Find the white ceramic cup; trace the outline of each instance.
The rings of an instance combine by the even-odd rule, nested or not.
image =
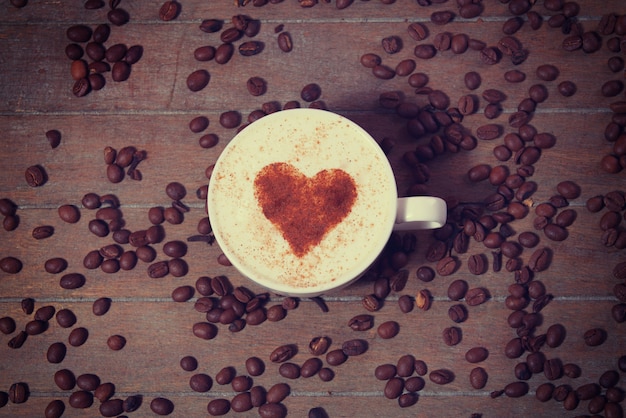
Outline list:
[[[346,286],[360,277],[381,253],[393,230],[433,229],[445,225],[447,211],[445,201],[439,198],[426,196],[398,198],[395,178],[387,158],[373,138],[358,125],[344,117],[328,111],[313,109],[295,109],[277,112],[261,118],[239,132],[225,148],[216,163],[209,183],[208,202],[209,217],[217,243],[234,267],[251,280],[278,294],[305,297],[316,296]]]

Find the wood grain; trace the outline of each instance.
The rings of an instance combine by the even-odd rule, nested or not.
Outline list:
[[[78,99],[71,92],[70,62],[65,55],[66,29],[73,24],[105,24],[108,7],[93,11],[58,1],[32,1],[22,10],[0,0],[0,72],[3,76],[0,85],[0,195],[17,203],[20,225],[15,231],[0,230],[0,257],[15,256],[24,262],[19,274],[0,273],[0,315],[14,318],[20,331],[33,316],[22,313],[20,300],[32,296],[37,308],[46,305],[71,309],[90,336],[81,348],[67,345],[69,332],[52,319],[46,333],[29,337],[22,348],[13,351],[6,344],[16,333],[0,336],[0,391],[7,392],[13,382],[27,382],[31,393],[27,402],[0,407],[0,417],[40,417],[49,401],[70,397],[53,383],[54,372],[65,367],[77,374],[93,373],[116,386],[116,397],[142,394],[143,406],[129,416],[154,416],[149,407],[151,399],[163,395],[175,403],[174,417],[205,416],[210,399],[234,397],[232,386],[214,383],[209,393],[195,393],[188,385],[192,373],[181,370],[178,360],[188,354],[198,358],[200,371],[214,377],[222,367],[231,366],[244,375],[246,358],[256,355],[265,361],[266,371],[253,382],[266,388],[286,380],[292,393],[284,402],[290,416],[305,416],[312,407],[321,406],[333,417],[484,416],[573,416],[587,413],[588,401],[582,401],[576,410],[567,412],[559,401],[537,402],[533,392],[547,377],[538,373],[529,380],[530,393],[518,399],[489,396],[515,379],[513,367],[526,358],[510,359],[503,354],[506,343],[517,335],[507,324],[506,296],[515,274],[505,271],[471,275],[466,262],[471,254],[491,255],[491,251],[472,239],[467,253],[455,254],[460,265],[455,274],[425,283],[414,277],[418,266],[435,264],[426,260],[427,249],[434,239],[431,231],[416,231],[417,248],[408,259],[409,282],[403,291],[391,293],[375,316],[375,327],[364,332],[353,332],[346,324],[355,314],[366,313],[360,299],[373,291],[373,278],[367,276],[347,288],[323,297],[330,311],[326,313],[306,298],[281,321],[246,327],[236,334],[220,323],[217,338],[206,342],[192,335],[192,324],[206,320],[192,305],[198,295],[185,303],[172,302],[171,293],[177,286],[194,285],[197,277],[226,275],[234,286],[245,286],[258,294],[265,291],[229,267],[218,264],[219,246],[189,241],[186,259],[190,271],[183,277],[148,278],[147,264],[140,261],[135,269],[111,274],[83,268],[84,255],[113,241],[90,234],[87,226],[96,213],[80,206],[84,193],[116,194],[129,231],[149,228],[148,209],[172,204],[164,189],[171,180],[183,183],[188,191],[183,201],[190,209],[181,225],[164,224],[166,240],[187,240],[206,213],[195,191],[209,181],[205,172],[237,132],[219,125],[219,115],[226,110],[238,110],[244,119],[266,102],[299,100],[302,87],[311,82],[321,85],[324,105],[363,126],[376,140],[391,139],[395,145],[388,154],[401,195],[407,195],[416,180],[402,157],[430,140],[430,134],[416,140],[407,133],[406,120],[379,105],[380,92],[400,91],[404,99],[425,108],[429,98],[414,92],[404,76],[380,81],[358,62],[362,53],[375,52],[392,68],[403,59],[415,59],[418,71],[429,75],[429,87],[446,92],[453,107],[464,94],[474,94],[480,100],[477,112],[464,118],[463,125],[472,135],[484,123],[500,124],[504,135],[492,141],[477,141],[476,149],[443,154],[426,163],[432,176],[425,185],[426,193],[466,204],[479,204],[496,188],[487,181],[470,183],[466,172],[476,164],[505,165],[514,173],[519,164],[498,161],[492,153],[505,134],[516,131],[507,121],[533,84],[545,84],[550,98],[538,105],[530,123],[539,131],[556,135],[556,147],[544,150],[530,180],[538,184],[528,216],[510,223],[516,233],[533,230],[534,207],[557,193],[557,183],[570,179],[582,187],[581,196],[568,202],[578,215],[564,242],[554,242],[535,231],[554,256],[548,270],[535,274],[554,298],[542,311],[543,322],[534,333],[542,334],[554,323],[564,324],[568,334],[562,347],[542,349],[546,357],[580,365],[583,374],[577,379],[564,377],[552,383],[576,386],[597,381],[602,372],[616,368],[625,343],[624,327],[610,316],[614,304],[612,267],[626,259],[623,251],[601,244],[600,213],[592,214],[584,207],[588,197],[624,189],[624,173],[606,174],[599,160],[613,149],[603,133],[612,116],[609,105],[625,96],[603,97],[600,88],[607,80],[624,79],[624,73],[611,73],[605,62],[614,55],[605,46],[593,54],[562,50],[563,33],[545,22],[552,14],[539,2],[532,8],[544,16],[543,26],[534,32],[526,22],[516,36],[530,53],[526,62],[516,67],[504,57],[497,65],[485,65],[476,50],[457,55],[447,50],[426,61],[414,57],[413,50],[418,43],[406,34],[409,22],[422,22],[429,28],[429,37],[420,43],[432,43],[437,32],[465,33],[494,47],[502,36],[502,24],[511,17],[506,4],[487,2],[479,19],[458,18],[443,27],[432,24],[430,14],[438,10],[457,10],[455,1],[423,7],[414,2],[357,1],[341,11],[332,2],[304,9],[294,0],[258,7],[237,7],[231,2],[185,1],[178,19],[166,23],[158,19],[159,0],[121,2],[132,18],[126,26],[114,27],[107,44],[142,45],[145,51],[126,82],[113,82],[108,74],[105,88]],[[289,342],[299,347],[293,362],[301,364],[310,356],[307,347],[313,336],[330,336],[332,350],[353,337],[367,340],[369,351],[333,368],[336,378],[324,383],[316,376],[291,380],[282,378],[268,356],[275,347]],[[242,13],[262,21],[257,39],[265,44],[262,54],[246,58],[236,52],[229,63],[197,62],[192,55],[197,46],[220,44],[219,33],[207,34],[197,28],[203,19],[223,19],[228,27],[231,16]],[[426,361],[429,369],[453,369],[456,379],[443,387],[427,379],[416,406],[404,408],[383,396],[384,383],[375,379],[374,368],[383,363],[395,364],[404,353]],[[457,278],[489,290],[491,298],[481,306],[468,307],[469,319],[460,325],[464,336],[458,346],[446,347],[441,336],[443,328],[454,325],[448,317],[448,285]],[[107,145],[119,149],[130,144],[148,153],[139,166],[143,181],[107,182],[103,151]],[[609,12],[626,13],[623,2],[581,0],[578,20],[586,31],[595,30],[602,15]],[[202,149],[187,123],[198,114],[210,118],[208,132],[217,134],[220,142],[212,149]],[[434,296],[431,310],[402,313],[397,305],[400,295],[414,295],[425,288]],[[490,122],[484,117],[483,91],[492,88],[506,92],[502,114]],[[24,170],[31,165],[42,164],[50,178],[44,186],[31,189],[24,180]],[[186,86],[187,75],[202,67],[211,74],[209,86],[194,94]],[[86,275],[86,286],[75,290],[60,289],[59,278],[70,271]],[[59,218],[57,208],[65,203],[82,207],[80,222],[68,225]],[[49,345],[60,340],[69,347],[61,364],[50,364],[45,357]],[[486,388],[474,390],[468,382],[469,371],[479,365],[490,374]],[[376,327],[389,319],[400,323],[400,334],[389,342],[378,337]],[[597,348],[584,345],[583,332],[596,327],[607,331],[607,341]],[[268,83],[267,94],[253,98],[244,85],[251,76],[262,76]],[[543,63],[555,64],[561,71],[556,81],[544,82],[536,76],[536,68]],[[392,34],[402,37],[403,49],[393,56],[382,51],[381,39]],[[466,350],[480,345],[490,350],[487,360],[474,366],[465,360]],[[44,271],[44,262],[53,257],[65,257],[69,269],[55,276]],[[294,51],[282,53],[276,42],[278,24],[292,35]],[[111,311],[99,317],[92,314],[92,302],[101,296],[113,299]],[[483,78],[480,88],[472,92],[462,83],[465,72],[478,71]],[[32,229],[42,224],[55,227],[54,236],[38,241],[32,238]],[[65,417],[97,416],[98,401],[84,411],[67,406]],[[527,78],[519,84],[506,83],[503,73],[514,68],[524,72]],[[44,135],[49,128],[62,131],[61,146],[51,149]],[[562,97],[556,86],[565,79],[577,84],[574,97]],[[108,336],[122,334],[128,343],[120,352],[106,346]],[[267,307],[282,303],[283,297],[271,294]],[[229,416],[259,416],[255,409]],[[520,258],[527,264],[533,249],[526,249]],[[157,260],[167,259],[159,242]],[[618,386],[626,391],[623,372]]]

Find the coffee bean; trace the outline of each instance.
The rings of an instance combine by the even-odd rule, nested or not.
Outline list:
[[[180,4],[176,1],[167,1],[162,4],[159,10],[159,18],[163,21],[170,21],[176,19],[176,18],[180,12]]]
[[[466,360],[470,363],[478,363],[483,361],[487,359],[489,353],[487,349],[483,347],[473,347],[466,352],[465,355]]]
[[[382,323],[378,326],[377,331],[378,335],[383,339],[390,339],[396,336],[399,332],[400,328],[398,323],[394,321],[387,321]]]
[[[81,25],[74,25],[67,28],[66,33],[67,38],[72,42],[83,43],[88,42],[92,35],[92,30],[89,26],[80,24]]]
[[[547,224],[543,230],[546,237],[551,240],[556,241],[562,241],[566,239],[568,235],[568,233],[566,229],[556,224]]]
[[[557,357],[552,359],[547,359],[544,364],[544,373],[545,377],[549,380],[555,380],[560,378],[563,374],[562,365],[561,361]]]
[[[377,54],[371,53],[365,53],[367,54],[363,54],[360,58],[360,61],[361,65],[367,68],[373,68],[376,66],[381,64],[382,60]]]
[[[407,31],[410,37],[417,41],[421,41],[427,38],[429,34],[427,27],[423,24],[419,22],[413,22],[407,27]]]
[[[448,327],[443,330],[442,334],[443,340],[446,345],[451,346],[457,345],[461,341],[462,337],[462,333],[460,328],[456,327]]]
[[[266,397],[267,402],[272,403],[279,403],[283,401],[290,393],[290,386],[285,383],[278,383],[270,387],[267,392]]]
[[[303,100],[307,102],[311,102],[319,99],[321,95],[321,87],[315,83],[311,83],[304,86],[301,91],[300,96]]]
[[[429,379],[434,383],[439,385],[443,385],[448,384],[454,381],[455,376],[453,372],[449,370],[445,369],[438,369],[430,372]]]
[[[130,19],[129,13],[123,9],[118,7],[108,12],[107,15],[109,22],[116,26],[122,26],[126,24]]]
[[[394,54],[398,52],[402,49],[402,39],[398,36],[390,36],[382,39],[381,44],[384,51],[389,54]]]
[[[385,386],[383,391],[384,395],[387,399],[395,399],[399,397],[402,393],[404,389],[404,379],[397,377],[393,377],[388,380]]]
[[[337,366],[344,363],[347,360],[348,356],[344,353],[342,349],[336,349],[329,351],[326,355],[326,361],[329,365],[333,366]]]
[[[448,276],[454,273],[457,269],[458,261],[455,257],[447,256],[438,261],[436,269],[437,273],[441,276]]]
[[[471,386],[475,389],[481,389],[485,387],[488,379],[488,375],[485,369],[481,367],[475,367],[470,372],[469,379]]]
[[[25,177],[27,184],[31,187],[37,187],[41,186],[46,183],[47,179],[47,175],[43,167],[39,165],[34,165],[27,168],[25,172]]]
[[[577,184],[572,181],[561,181],[557,186],[557,192],[565,198],[570,200],[575,199],[579,197],[581,193],[581,188]]]
[[[21,382],[17,382],[19,383],[14,383],[10,386],[9,391],[8,397],[11,402],[15,404],[20,404],[26,402],[30,396],[30,392],[28,384]]]
[[[301,366],[300,373],[303,378],[307,378],[316,375],[321,369],[323,365],[322,361],[318,357],[314,357],[306,360]]]
[[[283,418],[287,416],[287,411],[286,407],[282,404],[278,403],[267,403],[260,406],[258,410],[259,415],[263,418]]]
[[[292,358],[296,354],[297,350],[295,345],[288,344],[284,345],[278,347],[274,349],[270,355],[270,361],[274,363],[281,363],[286,361]]]
[[[278,369],[278,374],[279,374],[286,379],[295,379],[299,378],[301,373],[300,366],[294,363],[288,362],[284,362],[286,363],[282,363]]]
[[[499,125],[495,124],[486,124],[478,127],[476,133],[477,138],[483,140],[493,140],[501,135],[501,129]]]
[[[118,351],[122,349],[123,349],[126,344],[126,338],[120,335],[111,335],[107,340],[107,344],[110,349],[114,351]]]
[[[80,288],[85,285],[86,279],[82,274],[78,273],[70,273],[61,277],[59,284],[63,289],[71,290]]]
[[[206,340],[214,339],[217,334],[217,327],[213,324],[206,322],[198,322],[193,325],[192,330],[193,334],[197,337]]]
[[[366,352],[368,348],[368,345],[367,341],[360,339],[354,339],[346,341],[342,344],[342,349],[341,349],[346,356],[357,356],[362,354]]]
[[[55,342],[50,345],[46,353],[46,357],[49,363],[56,364],[60,363],[64,360],[67,350],[66,345],[61,342]]]
[[[461,279],[457,279],[450,283],[447,292],[448,298],[451,300],[456,301],[460,300],[465,297],[465,295],[468,289],[468,285],[467,282]]]
[[[481,77],[479,73],[474,71],[469,71],[471,72],[467,72],[464,76],[464,82],[466,87],[471,90],[475,90],[480,87],[481,83]]]
[[[454,19],[455,15],[452,11],[444,10],[445,11],[441,11],[433,12],[430,16],[430,18],[431,22],[437,25],[444,25],[450,22]]]
[[[471,274],[480,275],[486,272],[488,264],[486,258],[482,253],[477,255],[473,255],[468,258],[468,268]]]
[[[600,328],[594,328],[586,331],[583,336],[583,339],[586,345],[593,347],[598,346],[604,343],[607,337],[607,332]]]
[[[239,45],[238,49],[239,53],[243,56],[253,56],[258,54],[262,52],[264,48],[264,43],[259,41],[247,41]]]
[[[436,55],[437,51],[433,44],[418,44],[414,49],[414,54],[417,58],[424,59],[428,59],[432,58]]]
[[[379,310],[382,306],[382,301],[375,296],[377,295],[371,294],[367,295],[362,298],[362,304],[365,309],[371,312],[374,312]]]
[[[171,414],[174,410],[174,405],[172,401],[166,398],[162,397],[156,397],[151,400],[150,404],[150,408],[152,412],[158,415],[167,415]]]
[[[468,315],[467,311],[464,305],[458,304],[456,304],[449,307],[448,311],[448,315],[451,320],[456,323],[461,323],[465,321],[467,319]]]
[[[208,84],[210,80],[210,75],[207,71],[203,69],[199,69],[194,71],[188,75],[186,83],[189,90],[193,92],[199,91],[205,88]]]
[[[466,303],[470,306],[476,306],[481,304],[485,302],[489,299],[489,295],[486,289],[478,287],[476,288],[472,288],[467,291],[465,298]]]
[[[527,394],[529,390],[529,386],[526,382],[519,381],[513,382],[506,385],[504,391],[505,395],[512,398],[516,398],[521,397]]]
[[[236,111],[227,111],[220,114],[219,121],[224,128],[231,129],[235,128],[240,125],[241,121],[241,114]]]

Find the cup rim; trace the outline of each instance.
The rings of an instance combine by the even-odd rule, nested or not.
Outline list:
[[[397,185],[393,171],[387,157],[373,137],[359,125],[346,117],[330,111],[310,108],[297,108],[284,110],[267,115],[247,126],[235,135],[225,147],[215,163],[212,177],[218,173],[223,157],[228,155],[228,150],[246,139],[251,129],[256,129],[272,123],[274,119],[294,118],[308,118],[313,117],[321,122],[336,118],[348,124],[351,130],[355,130],[355,136],[361,137],[370,144],[373,151],[377,153],[384,164],[387,179],[388,177],[392,194],[387,222],[385,238],[380,240],[377,246],[371,248],[367,263],[363,262],[347,271],[335,281],[331,281],[312,286],[297,287],[275,281],[269,282],[260,277],[244,263],[239,263],[239,258],[224,241],[218,224],[212,225],[215,238],[222,251],[236,269],[245,277],[263,287],[281,295],[305,297],[313,297],[343,288],[360,278],[378,258],[383,251],[392,232],[395,222],[397,207]],[[207,202],[207,207],[209,219],[215,215],[215,209],[212,199],[214,193],[211,180],[209,183]]]

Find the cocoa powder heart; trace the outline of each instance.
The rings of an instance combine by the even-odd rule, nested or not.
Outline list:
[[[350,213],[357,196],[356,184],[350,175],[339,169],[322,170],[313,177],[307,177],[291,164],[279,162],[264,166],[257,175],[254,182],[255,196],[266,218],[278,228],[296,256],[301,257],[308,253],[313,247],[319,244],[326,235]]]

